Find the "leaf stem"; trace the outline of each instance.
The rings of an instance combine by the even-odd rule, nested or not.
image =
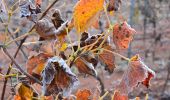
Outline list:
[[[113,51],[108,50],[103,48],[102,50],[104,50],[118,56],[128,61],[130,61],[130,59],[120,54]]]

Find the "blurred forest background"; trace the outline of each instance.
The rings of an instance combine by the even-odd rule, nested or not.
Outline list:
[[[158,99],[165,100],[170,100],[170,0],[122,0],[122,4],[119,11],[114,13],[109,16],[112,23],[118,22],[124,20],[126,20],[137,32],[128,50],[129,51],[121,51],[121,54],[130,57],[136,54],[140,54],[142,58],[148,66],[156,72],[156,76],[151,82],[151,87],[148,89],[142,86],[131,93],[130,92],[130,97],[134,98],[134,97],[138,96],[142,98],[146,98],[145,97],[148,92],[149,100],[154,100]],[[0,44],[2,44],[5,40],[6,30],[11,36],[11,38],[15,38],[29,31],[29,30],[34,23],[29,21],[25,18],[21,18],[18,6],[18,3],[14,7],[15,10],[12,16],[10,18],[7,12],[9,11],[4,11],[0,12]],[[106,90],[112,91],[114,90],[114,86],[118,84],[123,74],[123,72],[127,67],[127,62],[121,59],[116,57],[116,63],[117,67],[114,72],[110,75],[106,72],[102,70],[99,70],[99,74],[104,84]],[[31,42],[38,41],[39,36],[36,33],[29,36],[23,46],[16,58],[17,61],[24,67],[29,56],[37,53],[36,47],[38,49],[38,44],[29,44],[26,42]],[[71,19],[72,15],[72,11],[75,4],[78,0],[61,0],[51,9],[60,9],[62,17],[65,21]],[[90,88],[93,92],[96,88],[97,81],[96,81],[91,77],[84,78],[84,76],[79,76],[80,84],[77,88]],[[7,58],[1,50],[0,53],[0,68],[3,69],[1,73],[6,73],[8,67],[10,62],[11,62],[8,57]],[[90,29],[89,32],[93,34],[99,33],[103,31],[104,27],[108,22],[104,22],[101,17],[100,24],[100,29],[98,30],[94,29]],[[11,83],[12,79],[9,79],[8,84],[7,90],[5,96],[6,100],[7,100],[12,92],[11,87],[15,86]],[[20,42],[19,40],[8,47],[11,54],[13,55]],[[4,0],[8,9],[0,9],[3,10],[7,10],[19,0]],[[42,7],[42,13],[46,8],[53,0],[43,0]],[[46,45],[42,46],[42,51],[46,51],[50,52],[50,48],[47,42]],[[75,30],[70,32],[72,40],[76,40]],[[2,92],[1,90],[3,86],[4,80],[0,80],[0,97]],[[50,14],[45,17],[50,18],[51,11],[47,13]],[[8,25],[8,28],[5,27]]]

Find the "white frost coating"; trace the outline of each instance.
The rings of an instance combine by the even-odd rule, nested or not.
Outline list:
[[[70,76],[71,80],[70,84],[67,88],[63,88],[63,92],[62,90],[64,96],[66,96],[66,97],[70,95],[71,93],[72,88],[73,88],[79,84],[78,80],[75,74],[73,73],[72,72],[68,65],[66,63],[62,58],[56,56],[51,58],[50,58],[47,63],[46,66],[47,68],[47,66],[52,67],[53,67],[55,72],[54,73],[53,79],[51,81],[54,79],[55,73],[56,71],[54,67],[56,66],[51,66],[54,65],[52,64],[56,62],[60,65],[58,66],[57,67],[60,67],[62,69]],[[47,91],[46,90],[46,86],[44,86],[44,84],[43,85],[43,90]],[[46,82],[46,80],[42,80],[45,81],[42,83],[49,83],[50,82]],[[48,65],[51,64],[50,66]],[[44,77],[43,73],[42,74]],[[45,68],[44,69],[45,71]]]
[[[143,82],[147,77],[148,79],[148,73],[150,73],[154,76],[155,76],[155,72],[153,71],[149,68],[142,62],[140,58],[139,57],[137,61],[130,61],[129,64],[128,68],[124,74],[122,79],[120,83],[116,88],[116,90],[117,90],[123,95],[128,95],[128,93],[132,91],[134,87],[136,87],[137,86],[139,82]]]

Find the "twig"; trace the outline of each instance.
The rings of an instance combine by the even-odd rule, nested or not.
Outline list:
[[[15,59],[17,55],[22,46],[26,39],[27,39],[28,35],[24,37],[21,41],[18,47],[16,52],[15,53],[14,57]],[[58,0],[55,0],[46,10],[42,15],[39,20],[41,20],[47,13],[54,5]],[[8,80],[6,77],[3,87],[3,92],[2,90],[1,100],[4,100],[5,91],[6,89],[6,85]],[[6,74],[7,75],[10,73],[11,69],[9,66]],[[35,24],[29,31],[28,33],[29,33],[35,28]],[[12,64],[11,65],[14,63],[12,62],[11,61]]]
[[[38,83],[42,85],[42,82],[40,81],[36,78],[31,75],[23,70],[21,67],[9,53],[5,47],[3,47],[3,50],[4,52],[11,60],[16,66],[16,68],[20,70],[20,72],[21,72],[25,75],[32,80],[33,80]]]
[[[104,95],[104,88],[105,90],[104,84],[99,76],[93,78],[97,79],[100,84],[101,88],[100,86],[101,93],[100,94],[101,96]]]
[[[7,30],[11,38],[14,39],[14,36],[13,36],[11,31],[10,31],[8,27]],[[21,51],[24,57],[27,58],[27,56],[23,49],[21,47]],[[4,23],[4,22],[0,16],[0,22],[3,23]],[[18,47],[19,45],[19,44],[16,40],[15,43]]]
[[[4,85],[3,83],[3,88],[1,96],[1,100],[4,100],[5,90],[6,90],[6,86],[8,79],[9,78],[5,78]],[[13,62],[11,62],[9,67],[8,67],[6,75],[8,75],[10,72],[12,68],[11,67],[13,64]],[[14,53],[14,57],[15,59],[17,55],[19,51],[19,50],[21,47],[21,45],[19,45],[18,50],[17,48],[15,55]],[[1,47],[3,47],[2,45]],[[21,42],[22,42],[22,41],[21,40]]]

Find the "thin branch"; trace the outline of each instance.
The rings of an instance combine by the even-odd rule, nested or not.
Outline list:
[[[33,80],[38,83],[42,85],[42,82],[40,81],[36,78],[31,75],[23,70],[21,67],[9,53],[5,47],[3,47],[3,50],[4,52],[11,60],[16,66],[16,68],[20,70],[21,74],[22,73],[32,80]]]
[[[26,39],[27,39],[28,35],[24,37],[21,41],[15,53],[14,57],[15,59],[17,55],[22,46]],[[45,11],[42,15],[39,20],[41,20],[47,13],[54,5],[58,0],[55,0]],[[5,78],[5,81],[3,87],[2,95],[1,96],[1,100],[4,100],[5,90],[6,90],[6,86],[8,79],[9,78]],[[11,69],[9,66],[6,74],[7,75],[10,73]],[[35,28],[35,24],[29,31],[28,33],[29,33]],[[13,62],[11,62],[11,65],[13,65]]]
[[[7,30],[11,38],[14,39],[14,35],[13,37],[12,33],[8,27]],[[21,51],[24,57],[27,58],[27,56],[23,49],[21,47]],[[0,22],[3,23],[4,23],[4,22],[0,16]],[[19,45],[19,44],[16,40],[15,43],[18,47]]]

